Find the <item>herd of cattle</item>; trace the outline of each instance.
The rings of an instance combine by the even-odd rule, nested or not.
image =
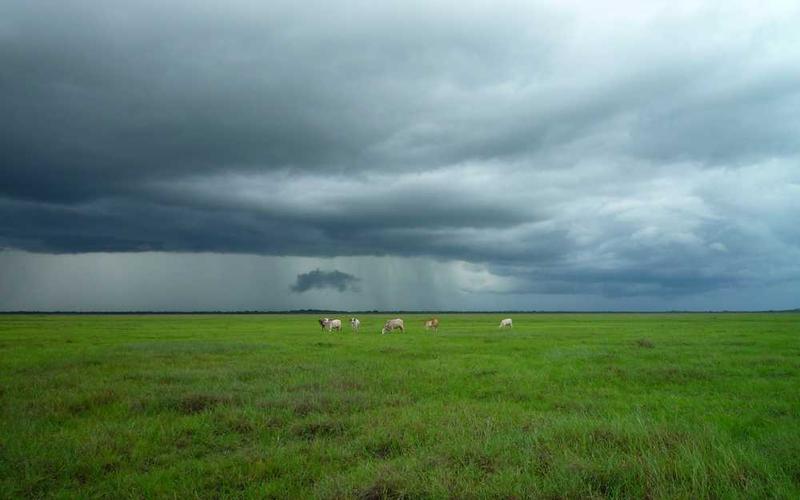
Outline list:
[[[405,333],[405,328],[404,321],[400,318],[386,320],[380,334],[390,333],[398,329],[401,333]],[[318,321],[323,331],[327,330],[331,334],[334,330],[342,332],[342,323],[341,319],[321,318]],[[425,330],[432,330],[438,333],[439,323],[439,319],[435,317],[424,321]],[[351,328],[353,332],[358,333],[362,322],[357,318],[351,316],[350,321]],[[513,323],[511,317],[500,320],[499,328],[513,328]]]

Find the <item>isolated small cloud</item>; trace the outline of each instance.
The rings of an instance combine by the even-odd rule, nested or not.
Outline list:
[[[336,288],[340,293],[349,289],[352,291],[358,291],[357,283],[360,281],[356,276],[336,270],[330,271],[323,271],[317,269],[307,273],[302,273],[297,275],[296,283],[289,288],[296,293],[303,293],[311,289]]]

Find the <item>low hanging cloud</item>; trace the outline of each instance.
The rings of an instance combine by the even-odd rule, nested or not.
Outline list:
[[[359,292],[358,283],[360,280],[355,276],[338,270],[328,271],[323,271],[317,269],[306,273],[302,273],[297,275],[296,283],[290,287],[291,291],[297,293],[303,293],[312,289],[319,289],[332,288],[342,292],[349,291]]]

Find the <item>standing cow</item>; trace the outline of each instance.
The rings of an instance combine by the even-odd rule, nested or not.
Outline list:
[[[507,318],[502,320],[501,321],[499,327],[500,328],[513,328],[512,318]]]
[[[321,326],[322,330],[327,330],[328,332],[332,332],[332,330],[336,330],[341,331],[341,321],[338,319],[320,318],[318,321]]]
[[[434,330],[435,333],[438,332],[439,322],[438,318],[435,318],[435,317],[425,321],[425,326],[426,330]]]
[[[404,324],[403,319],[397,318],[386,321],[382,330],[380,334],[386,334],[384,333],[395,331],[393,330],[399,329],[404,334]]]
[[[351,327],[354,332],[358,334],[360,326],[361,322],[358,318],[352,317],[350,320]]]

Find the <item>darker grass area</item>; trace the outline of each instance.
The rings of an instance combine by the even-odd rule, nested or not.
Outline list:
[[[378,335],[384,317],[364,316],[361,334],[320,332],[313,316],[0,316],[0,497],[86,497],[567,498],[798,498],[800,489],[800,314],[514,315],[514,331],[498,331],[493,315],[443,315],[439,334],[426,333],[412,315],[408,334]]]

